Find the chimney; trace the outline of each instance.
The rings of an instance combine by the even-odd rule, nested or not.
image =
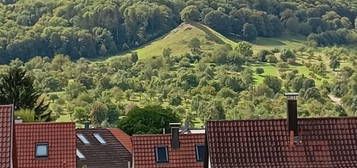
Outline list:
[[[15,124],[23,123],[23,120],[19,117],[18,116],[15,120]]]
[[[86,129],[90,129],[90,122],[88,121],[84,121],[84,128]]]
[[[180,148],[179,135],[180,123],[170,123],[171,131],[171,145],[173,149],[177,149]]]
[[[298,123],[297,104],[297,97],[300,95],[297,93],[285,93],[285,95],[287,98],[287,113],[288,111],[287,118],[287,123],[290,136],[290,145],[294,145],[294,144],[299,142],[298,129]]]

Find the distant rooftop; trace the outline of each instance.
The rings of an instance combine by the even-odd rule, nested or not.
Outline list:
[[[210,163],[212,168],[227,168],[236,167],[247,168],[268,167],[281,168],[285,167],[304,168],[329,167],[341,167],[348,168],[357,167],[357,118],[304,118],[298,120],[298,136],[294,137],[298,139],[294,146],[289,145],[290,141],[289,131],[287,127],[287,119],[267,120],[250,120],[228,121],[208,121],[207,126],[207,133]]]
[[[127,168],[131,161],[132,158],[130,146],[131,146],[130,136],[129,136],[120,130],[115,128],[111,129],[101,128],[94,128],[92,129],[77,129],[77,135],[81,134],[81,138],[77,136],[77,167],[81,167],[86,166],[89,168]],[[87,139],[88,143],[83,142],[82,138]]]
[[[173,149],[171,145],[171,134],[162,134],[160,135],[132,135],[133,148],[134,162],[134,167],[146,167],[151,168],[156,167],[179,168],[202,168],[203,166],[202,153],[201,148],[204,144],[204,134],[179,134],[180,147],[177,149]]]
[[[58,123],[55,122],[51,123],[26,123],[16,124],[16,142],[17,152],[18,168],[28,168],[32,167],[43,168],[57,167],[76,168],[76,154],[75,123]]]
[[[12,162],[12,146],[13,136],[12,138],[13,132],[13,127],[12,122],[13,114],[13,110],[11,105],[1,105],[0,108],[0,167],[3,168],[9,168]]]

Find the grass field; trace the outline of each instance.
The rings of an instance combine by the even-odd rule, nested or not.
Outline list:
[[[276,38],[266,38],[260,37],[254,42],[253,43],[253,49],[258,50],[266,49],[267,50],[271,50],[275,48],[282,49],[286,48],[293,49],[301,47],[305,46],[304,45],[305,37],[301,36],[297,36],[283,35],[282,37]]]
[[[172,49],[173,56],[180,56],[185,53],[189,51],[188,42],[194,38],[200,39],[201,43],[201,47],[203,51],[207,52],[211,51],[218,46],[224,45],[228,45],[232,46],[236,45],[239,40],[232,40],[226,37],[212,29],[202,24],[196,23],[184,23],[179,26],[165,35],[142,46],[129,52],[124,53],[117,55],[120,56],[127,55],[131,52],[137,52],[140,59],[148,58],[154,56],[158,56],[162,54],[163,49],[168,48]],[[259,37],[255,42],[252,42],[253,48],[256,51],[264,49],[270,50],[276,48],[280,49],[287,48],[298,48],[304,46],[303,41],[304,43],[305,38],[301,36],[289,36],[285,35],[279,38],[263,38]],[[109,61],[117,56],[114,56],[107,59]]]

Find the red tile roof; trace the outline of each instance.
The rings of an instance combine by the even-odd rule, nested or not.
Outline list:
[[[76,148],[75,123],[31,123],[29,124],[16,124],[16,143],[17,151],[18,167],[21,168],[76,168]],[[35,147],[37,143],[48,143],[48,158],[35,158]]]
[[[195,145],[204,145],[204,134],[180,134],[179,141],[180,139],[180,148],[175,150],[171,148],[171,135],[165,134],[167,135],[136,135],[132,136],[133,147],[134,163],[134,167],[141,168],[153,168],[157,167],[168,168],[203,168],[203,162],[196,162],[196,156]],[[156,163],[155,156],[155,147],[159,146],[168,146],[168,155],[169,163]]]
[[[12,113],[13,115],[12,105],[1,105],[0,108],[0,168],[9,168],[11,164],[12,156],[12,152],[11,154],[12,148],[12,128],[12,117],[13,119]]]
[[[131,153],[126,149],[108,129],[103,129],[97,128],[99,129],[77,129],[77,134],[81,134],[88,140],[90,144],[84,144],[77,136],[77,147],[80,152],[84,155],[85,159],[79,159],[78,157],[77,163],[77,167],[81,168],[86,165],[89,168],[127,168],[129,161],[131,164],[132,157]],[[99,134],[104,140],[107,144],[102,144],[94,137],[94,133]]]
[[[240,167],[248,168],[252,167],[279,168],[285,167],[294,168],[341,167],[348,168],[357,167],[357,118],[314,118],[309,119],[298,119],[299,130],[299,134],[301,141],[293,147],[289,146],[289,132],[287,128],[287,122],[285,119],[277,120],[255,120],[233,121],[209,121],[207,125],[207,132],[210,163],[212,168],[223,168]]]
[[[116,128],[108,128],[109,131],[115,136],[118,141],[122,143],[127,150],[131,153],[132,153],[132,146],[131,137],[125,133],[125,132],[120,129]]]

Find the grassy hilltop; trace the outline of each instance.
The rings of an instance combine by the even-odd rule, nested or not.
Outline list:
[[[136,52],[140,59],[147,59],[156,56],[160,56],[165,48],[171,48],[173,56],[179,57],[188,52],[190,52],[188,45],[189,41],[195,38],[200,39],[202,51],[207,52],[211,52],[219,46],[228,45],[232,47],[236,46],[240,40],[231,39],[221,34],[205,25],[198,23],[183,23],[165,35],[146,44],[138,48],[116,56],[113,56],[105,60],[101,60],[98,62],[105,61],[109,62],[113,59],[123,56],[128,56],[132,52]],[[302,36],[283,35],[282,37],[276,38],[267,38],[259,37],[251,43],[253,50],[256,53],[262,50],[285,49],[297,49],[306,46],[306,39]],[[307,54],[303,53],[298,56],[296,64],[290,66],[290,70],[298,69],[299,73],[311,78],[313,73],[306,67],[302,63],[304,60],[310,62],[318,62],[317,57],[321,55],[320,59],[325,60],[324,63],[328,65],[328,59],[324,53],[320,52],[321,49],[315,49],[316,58],[308,58]],[[265,76],[270,75],[275,76],[279,76],[278,67],[273,64],[267,63],[261,63],[257,64],[252,64],[247,67],[255,70],[258,68],[264,68],[264,73],[259,75],[255,74],[254,77],[256,81],[256,85],[262,83]],[[329,68],[329,73],[324,77],[317,75],[317,84],[320,86],[323,80],[331,80],[334,76]],[[342,63],[342,65],[347,65],[347,63]]]

